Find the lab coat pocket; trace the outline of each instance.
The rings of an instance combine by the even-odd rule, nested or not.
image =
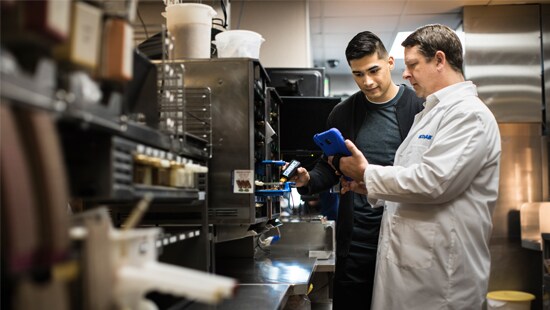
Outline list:
[[[434,245],[437,228],[437,224],[404,218],[394,215],[392,218],[387,259],[399,267],[411,269],[426,269],[432,266],[434,259]]]

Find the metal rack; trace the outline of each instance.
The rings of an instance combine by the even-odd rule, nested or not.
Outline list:
[[[159,124],[159,130],[165,133],[176,137],[183,136],[185,125],[185,101],[184,76],[184,68],[182,64],[177,64],[163,61],[157,64],[158,74],[158,94]]]
[[[198,141],[202,150],[206,157],[210,158],[212,155],[212,127],[211,94],[210,88],[206,87],[184,87],[185,66],[181,63],[162,60],[164,61],[156,61],[158,73],[158,90],[159,130],[179,141],[184,145],[190,144],[194,141]]]
[[[193,135],[207,141],[205,151],[210,159],[212,156],[212,120],[211,91],[209,87],[185,87],[185,112],[184,116],[185,132]]]

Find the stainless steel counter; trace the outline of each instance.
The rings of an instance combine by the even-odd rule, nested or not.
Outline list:
[[[288,295],[293,295],[306,294],[311,276],[315,267],[316,259],[305,257],[281,258],[274,258],[267,257],[258,259],[246,258],[223,259],[216,262],[216,273],[222,275],[234,278],[243,284],[286,284],[290,285]]]
[[[287,293],[290,287],[290,284],[241,284],[238,289],[234,298],[225,300],[218,305],[193,304],[185,309],[194,310],[233,310],[237,309],[242,310],[256,310],[260,309],[265,310],[275,310],[282,309],[286,303],[288,297]]]
[[[319,259],[316,261],[315,266],[314,272],[334,272],[335,270],[335,260],[334,256],[332,256],[328,259],[322,259],[324,260]]]
[[[196,309],[276,309],[284,307],[287,298],[292,295],[306,295],[310,284],[314,282],[313,276],[314,272],[327,274],[333,272],[335,260],[332,254],[329,259],[319,259],[309,256],[311,251],[332,251],[334,243],[334,225],[323,225],[320,221],[313,222],[298,222],[286,223],[280,227],[280,235],[283,237],[269,248],[269,253],[257,252],[255,258],[216,256],[215,273],[237,279],[242,286],[250,292],[254,290],[255,297],[249,296],[249,292],[241,293],[216,308],[191,308]],[[279,299],[271,293],[264,291],[271,285],[286,285],[287,287],[285,299]],[[223,253],[231,255],[231,251],[237,251],[242,244],[238,244],[234,247],[224,248]],[[279,301],[280,305],[274,305]],[[248,241],[243,243],[247,246]]]

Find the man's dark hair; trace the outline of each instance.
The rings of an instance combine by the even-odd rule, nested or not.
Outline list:
[[[403,41],[401,45],[404,47],[409,47],[418,46],[418,51],[429,61],[434,57],[437,51],[441,51],[445,53],[447,60],[452,68],[463,75],[463,52],[462,45],[458,36],[452,29],[446,26],[438,24],[432,24],[418,28]]]
[[[351,60],[359,59],[377,53],[379,59],[388,57],[388,53],[384,45],[378,36],[369,31],[364,31],[355,35],[350,41],[345,51],[346,57],[348,64],[349,64]]]

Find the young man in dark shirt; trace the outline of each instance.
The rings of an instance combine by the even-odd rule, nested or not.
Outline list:
[[[391,71],[394,67],[394,58],[390,56],[379,38],[371,32],[365,31],[356,35],[349,43],[346,49],[346,57],[354,78],[360,90],[336,106],[328,117],[327,128],[335,127],[343,134],[344,138],[353,141],[371,163],[382,165],[393,165],[395,152],[410,130],[415,115],[423,109],[423,100],[417,97],[414,91],[404,85],[396,85],[391,79]],[[384,208],[372,208],[367,201],[367,196],[349,192],[341,196],[336,227],[336,260],[333,296],[333,309],[370,309],[380,225]],[[328,162],[321,160],[310,172],[303,168],[298,168],[298,174],[292,179],[296,184],[299,193],[303,195],[317,193],[328,189],[339,182],[340,177]]]

